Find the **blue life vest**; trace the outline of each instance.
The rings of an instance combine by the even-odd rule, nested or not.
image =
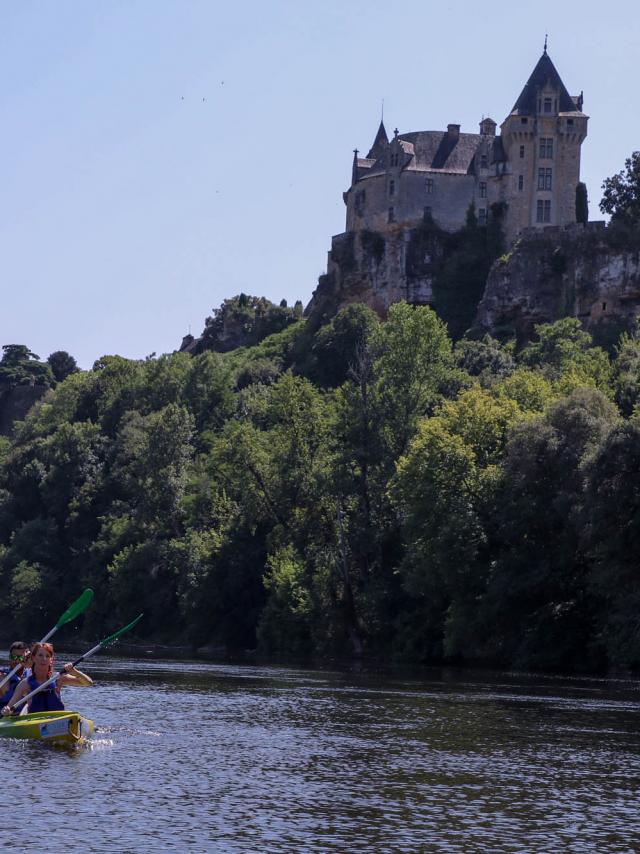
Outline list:
[[[1,707],[7,704],[11,698],[17,686],[21,682],[22,677],[16,674],[14,674],[1,690],[4,692],[0,696],[0,707]],[[0,672],[0,681],[6,675],[6,671]]]
[[[28,703],[28,709],[29,713],[35,713],[51,711],[59,711],[65,708],[60,696],[60,690],[56,680],[45,689],[36,694]],[[27,679],[29,691],[35,690],[40,684],[32,673]]]

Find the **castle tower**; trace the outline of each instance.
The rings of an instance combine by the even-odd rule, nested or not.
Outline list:
[[[501,126],[501,139],[506,165],[497,180],[496,200],[508,202],[508,210],[505,225],[509,242],[524,228],[576,223],[575,200],[576,187],[580,180],[580,161],[581,145],[586,137],[588,117],[582,112],[582,95],[574,97],[570,96],[547,52],[545,42],[545,49],[510,113]]]

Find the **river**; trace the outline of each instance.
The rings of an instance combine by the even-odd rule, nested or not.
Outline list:
[[[94,719],[98,731],[88,747],[70,750],[34,742],[3,740],[0,747],[5,773],[5,805],[20,804],[22,809],[6,812],[22,828],[17,837],[43,851],[56,852],[306,852],[640,852],[640,683],[621,680],[573,679],[430,669],[410,675],[390,671],[346,672],[310,668],[102,658],[88,661],[86,669],[97,682],[92,689],[65,689],[65,704]]]

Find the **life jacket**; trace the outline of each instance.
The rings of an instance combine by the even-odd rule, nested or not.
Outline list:
[[[0,696],[0,707],[1,707],[7,704],[11,698],[17,686],[23,677],[16,674],[13,674],[8,682],[0,689],[4,692]],[[6,673],[4,671],[0,673],[0,682]]]
[[[57,680],[44,689],[37,694],[28,702],[28,713],[34,713],[53,711],[61,711],[65,708],[60,695],[60,690]],[[27,679],[29,691],[35,690],[40,684],[32,673]]]

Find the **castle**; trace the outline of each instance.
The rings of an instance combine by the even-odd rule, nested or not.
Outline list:
[[[486,225],[496,218],[509,246],[521,233],[577,223],[576,204],[580,173],[580,148],[587,134],[588,117],[582,112],[583,96],[570,96],[547,52],[546,40],[544,51],[497,135],[495,120],[483,117],[478,134],[462,133],[459,124],[449,124],[446,131],[395,132],[390,140],[382,122],[365,159],[354,152],[351,185],[343,195],[346,206],[346,230],[332,238],[326,274],[322,275],[305,313],[325,317],[350,302],[365,302],[384,316],[390,304],[402,300],[415,304],[435,305],[434,289],[442,256],[442,242],[424,243],[422,224],[432,223],[444,233],[456,233],[465,225],[470,209],[475,208],[478,225]]]
[[[381,232],[414,226],[429,215],[443,230],[454,231],[463,226],[470,205],[474,203],[479,224],[486,224],[494,204],[500,204],[505,212],[503,226],[508,243],[512,242],[524,228],[568,224],[576,221],[576,188],[580,180],[580,150],[587,133],[588,117],[582,112],[583,96],[570,96],[547,52],[546,43],[544,51],[517,100],[496,134],[496,121],[484,117],[478,134],[462,133],[458,124],[449,124],[446,131],[419,131],[400,134],[396,131],[390,141],[382,122],[366,159],[354,154],[351,186],[344,195],[347,233],[368,230]]]

